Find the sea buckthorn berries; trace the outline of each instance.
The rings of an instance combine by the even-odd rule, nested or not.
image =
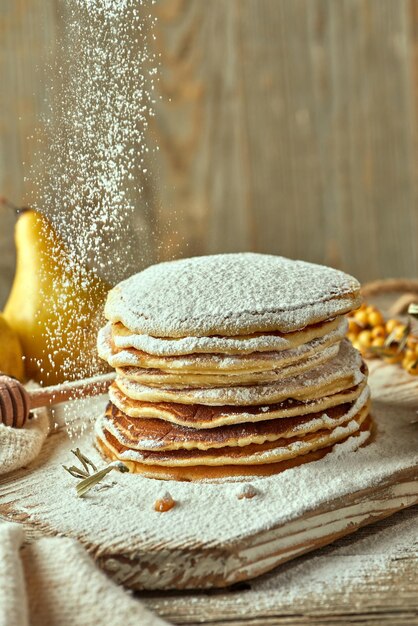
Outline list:
[[[368,321],[368,316],[366,311],[364,310],[359,310],[354,313],[354,319],[357,324],[358,325],[362,328],[366,328]]]
[[[396,327],[400,325],[400,323],[398,320],[394,319],[389,319],[386,323],[385,328],[386,326],[386,332],[389,334],[393,332]]]
[[[370,330],[364,330],[359,333],[359,334],[357,338],[359,345],[365,348],[369,348],[370,347],[372,338]]]
[[[403,324],[399,324],[399,325],[394,327],[393,331],[391,332],[392,338],[392,340],[399,343],[399,342],[403,340],[407,331],[407,327]]]
[[[408,363],[407,367],[405,368],[408,373],[415,376],[418,375],[418,360],[416,360],[413,362]]]
[[[374,337],[372,335],[371,346],[373,348],[383,348],[385,344],[385,338],[384,336],[380,336]]]
[[[386,332],[384,324],[382,324],[374,327],[371,331],[371,335],[373,339],[378,338],[385,338],[387,333]]]
[[[389,364],[398,363],[402,361],[403,360],[403,356],[402,352],[399,352],[397,346],[388,346],[390,347],[385,347],[383,357],[384,361]]]
[[[384,324],[384,320],[382,314],[376,309],[375,309],[368,313],[368,322],[370,326],[374,327],[378,327],[383,325]]]
[[[401,363],[403,368],[412,375],[418,375],[418,336],[411,333],[409,326],[397,319],[385,320],[381,312],[375,306],[364,304],[348,316],[348,328],[347,337],[355,348],[361,352],[365,358],[381,357],[386,363]]]

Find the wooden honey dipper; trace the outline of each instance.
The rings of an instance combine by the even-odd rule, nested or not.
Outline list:
[[[61,384],[43,388],[27,390],[20,381],[0,373],[0,424],[17,428],[23,427],[29,417],[32,410],[40,407],[51,406],[65,401],[90,397],[106,393],[111,383],[115,377],[114,373],[108,374],[72,382],[68,382]]]

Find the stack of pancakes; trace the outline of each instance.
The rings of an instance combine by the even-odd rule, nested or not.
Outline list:
[[[104,312],[109,323],[99,332],[98,347],[100,356],[116,369],[117,377],[110,389],[110,401],[105,414],[96,421],[96,443],[106,458],[124,461],[132,472],[163,479],[192,480],[272,474],[301,463],[319,459],[332,449],[333,444],[349,439],[352,450],[364,443],[370,433],[369,396],[366,367],[360,355],[345,338],[347,324],[345,314],[360,305],[359,284],[354,278],[334,269],[275,256],[245,253],[199,257],[155,265],[121,283],[110,292]]]

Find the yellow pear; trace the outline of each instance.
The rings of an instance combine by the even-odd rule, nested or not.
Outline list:
[[[22,381],[24,377],[24,369],[22,349],[18,335],[9,325],[1,312],[0,314],[0,372],[16,378]]]
[[[23,210],[16,223],[15,236],[17,255],[16,272],[11,292],[4,311],[6,320],[19,336],[25,357],[26,376],[42,384],[56,384],[64,381],[90,376],[102,370],[95,348],[96,336],[109,286],[87,267],[69,255],[65,246],[46,217],[33,210]]]

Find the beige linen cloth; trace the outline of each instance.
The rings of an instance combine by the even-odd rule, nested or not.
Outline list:
[[[76,541],[65,537],[41,538],[26,545],[24,528],[17,524],[0,520],[0,626],[97,626],[103,624],[107,626],[161,626],[167,623],[150,612],[128,592],[114,584],[105,574],[98,569],[83,547]],[[39,453],[48,433],[49,421],[46,411],[40,411],[23,429],[14,429],[0,424],[0,474],[5,474],[29,464]]]

